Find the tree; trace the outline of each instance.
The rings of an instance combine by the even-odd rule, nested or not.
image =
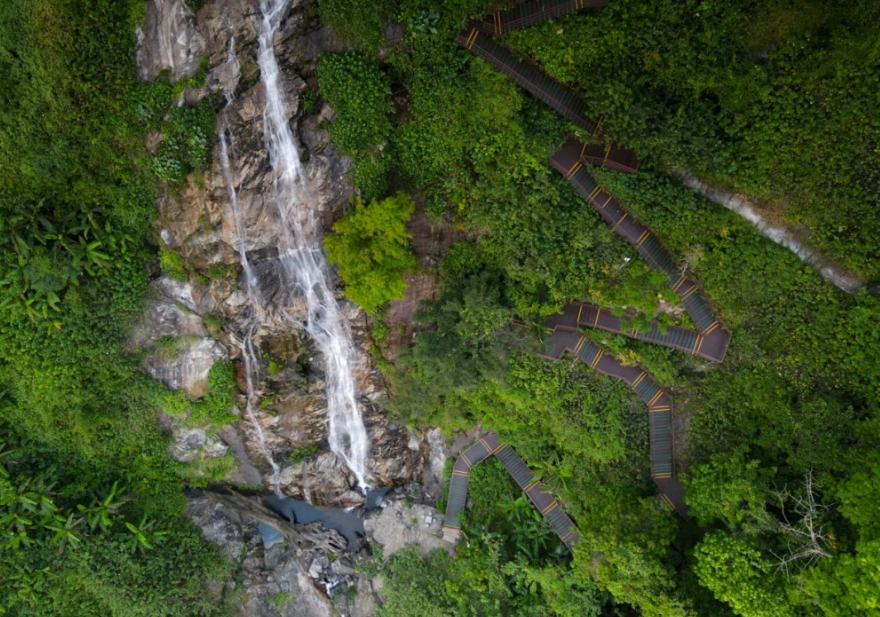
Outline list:
[[[694,569],[701,584],[711,590],[716,598],[729,604],[736,613],[745,617],[788,617],[794,614],[786,599],[782,580],[773,573],[773,564],[767,560],[746,540],[735,538],[724,532],[714,532],[707,535],[695,550],[696,563]]]
[[[687,483],[686,500],[701,525],[710,525],[716,519],[720,519],[732,530],[743,528],[747,531],[759,529],[767,520],[765,505],[768,492],[765,472],[761,472],[759,460],[746,461],[746,448],[740,448],[734,451],[713,456],[709,463],[695,467]]]
[[[324,241],[328,259],[339,265],[339,273],[346,285],[347,296],[370,314],[390,300],[402,298],[408,285],[401,275],[416,268],[417,262],[408,242],[412,237],[404,226],[413,213],[414,204],[410,198],[402,193],[381,201],[372,201],[367,207],[359,200],[357,207],[334,225],[334,233],[327,236]]]

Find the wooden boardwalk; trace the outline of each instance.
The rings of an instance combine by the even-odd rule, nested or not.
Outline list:
[[[476,442],[460,454],[454,465],[449,487],[448,498],[443,529],[445,538],[455,540],[460,532],[459,515],[466,505],[470,472],[473,466],[492,456],[496,456],[514,480],[548,522],[565,545],[570,549],[579,539],[575,525],[548,491],[541,485],[527,465],[511,446],[499,443],[497,434],[491,433]]]
[[[674,473],[674,448],[672,432],[672,396],[647,371],[637,366],[626,366],[617,358],[607,353],[599,346],[582,335],[576,328],[572,329],[565,325],[558,325],[549,332],[543,357],[553,360],[559,360],[568,352],[597,372],[623,381],[638,395],[648,408],[651,476],[658,488],[660,496],[668,506],[683,516],[687,516],[688,508],[684,501],[684,490]]]
[[[481,31],[477,26],[460,32],[456,35],[458,43],[486,61],[495,68],[509,77],[528,92],[554,109],[567,119],[591,134],[596,138],[600,137],[601,122],[596,122],[587,116],[586,104],[578,95],[546,74],[529,58],[517,55],[493,40],[491,36]],[[612,144],[588,146],[584,148],[584,156],[590,163],[621,171],[633,172],[638,169],[639,163],[636,154]]]
[[[648,408],[649,420],[651,474],[662,500],[675,511],[687,517],[683,487],[675,476],[672,419],[672,396],[642,367],[627,366],[581,334],[579,327],[592,327],[684,351],[714,362],[723,362],[732,335],[721,325],[697,283],[685,274],[671,254],[656,236],[595,182],[587,171],[587,166],[595,165],[631,174],[639,169],[638,155],[609,142],[603,145],[583,142],[572,136],[550,159],[551,166],[559,172],[617,233],[633,245],[654,269],[664,273],[672,290],[676,292],[697,330],[649,323],[641,327],[627,325],[625,319],[594,305],[579,303],[567,305],[561,314],[550,318],[544,358],[557,360],[570,353],[599,373],[621,380],[639,396]],[[594,121],[588,117],[585,103],[574,92],[545,73],[527,56],[514,53],[491,38],[585,8],[600,8],[608,0],[530,0],[511,9],[491,14],[483,21],[457,34],[458,43],[509,77],[521,87],[601,142],[601,121]],[[519,456],[508,446],[498,443],[497,435],[491,434],[470,447],[456,461],[449,489],[445,532],[456,537],[460,528],[458,516],[466,504],[469,473],[473,465],[493,455],[497,456],[569,548],[578,540],[576,528],[549,493],[544,490]]]
[[[496,12],[487,16],[478,26],[485,33],[498,36],[511,31],[518,30],[567,14],[586,8],[602,8],[609,0],[530,0],[506,10]]]
[[[661,325],[653,321],[643,325],[628,325],[626,317],[619,317],[607,309],[586,303],[571,303],[564,308],[562,313],[550,318],[548,324],[551,329],[558,327],[573,329],[580,327],[595,328],[690,353],[716,363],[722,362],[726,352],[730,337],[727,331],[717,328],[705,336],[693,330],[673,325]]]
[[[696,326],[701,337],[701,350],[706,345],[706,354],[711,354],[710,361],[722,362],[730,340],[730,333],[721,326],[708,301],[701,292],[697,283],[682,272],[677,262],[655,234],[625,209],[589,175],[581,155],[583,144],[572,136],[562,147],[550,157],[550,165],[563,175],[575,189],[602,217],[616,233],[632,244],[654,269],[664,273],[672,290],[678,294],[686,311]]]

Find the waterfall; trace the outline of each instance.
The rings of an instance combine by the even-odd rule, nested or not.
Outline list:
[[[275,461],[265,441],[265,434],[254,412],[256,401],[255,386],[258,377],[259,359],[253,341],[263,312],[257,276],[247,256],[246,245],[246,235],[242,221],[234,179],[231,168],[226,132],[222,130],[219,139],[222,175],[228,191],[236,235],[236,247],[244,274],[245,289],[249,305],[252,310],[250,323],[243,340],[236,342],[242,355],[245,367],[247,395],[246,402],[246,415],[254,428],[262,454],[272,470],[272,481],[274,492],[280,497],[280,467]],[[234,35],[231,34],[226,64],[231,66],[236,60],[234,45]],[[228,106],[234,101],[234,92],[224,91]]]
[[[230,203],[232,208],[236,233],[236,244],[244,274],[247,297],[252,311],[252,321],[243,340],[237,342],[244,361],[247,387],[246,414],[254,428],[261,451],[272,470],[272,482],[275,493],[280,496],[280,468],[273,458],[266,444],[264,432],[255,415],[254,411],[256,400],[255,385],[258,375],[259,361],[253,342],[254,336],[259,326],[259,318],[263,314],[259,294],[257,277],[247,257],[246,250],[246,239],[241,219],[233,175],[232,175],[225,131],[220,133],[220,154],[223,177],[228,189]],[[232,98],[226,95],[231,103]]]
[[[368,449],[368,436],[357,405],[353,373],[354,351],[347,320],[341,312],[328,283],[328,270],[318,235],[313,213],[308,206],[309,193],[287,114],[287,105],[280,82],[280,71],[274,51],[273,42],[289,0],[261,0],[263,16],[258,39],[259,53],[258,61],[265,90],[264,130],[273,171],[274,200],[281,229],[278,250],[284,276],[292,292],[301,294],[307,302],[307,319],[305,327],[324,359],[327,388],[329,442],[332,451],[343,460],[356,477],[360,488],[366,489],[366,460]]]

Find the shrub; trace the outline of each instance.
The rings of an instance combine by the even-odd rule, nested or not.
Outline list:
[[[345,154],[355,154],[366,150],[382,142],[390,134],[391,126],[388,116],[393,110],[389,78],[364,54],[323,54],[318,66],[319,83],[323,95],[338,116],[329,128],[331,139]]]
[[[390,300],[402,298],[408,285],[402,278],[403,274],[414,269],[417,263],[409,245],[410,236],[405,225],[413,213],[414,204],[410,198],[402,193],[381,201],[373,201],[367,207],[359,200],[355,209],[334,225],[334,232],[324,239],[329,261],[338,264],[340,275],[345,283],[347,296],[367,312],[372,313]]]

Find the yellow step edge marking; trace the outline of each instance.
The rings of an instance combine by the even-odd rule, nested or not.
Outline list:
[[[575,532],[571,530],[569,530],[565,535],[561,537],[562,542],[567,544],[568,542],[574,534]]]
[[[493,455],[494,455],[499,452],[504,448],[506,444],[501,443],[492,451]]]
[[[631,330],[631,336],[635,337],[637,336],[639,331],[639,327],[638,324],[635,324]]]
[[[669,508],[670,510],[674,511],[675,509],[673,502],[663,493],[659,493],[661,498]]]
[[[597,136],[600,132],[602,126],[604,122],[604,116],[600,116],[600,117],[597,123],[593,132],[593,136]]]
[[[649,408],[649,412],[652,413],[671,411],[671,406],[667,405],[662,405],[664,406],[657,406]]]
[[[613,231],[615,231],[618,227],[628,216],[628,212],[625,212],[623,216],[613,225],[612,230]]]
[[[527,493],[529,491],[539,484],[539,480],[533,480],[533,481],[523,488],[522,490]]]
[[[554,500],[547,506],[542,510],[541,509],[541,514],[545,516],[550,512],[557,507],[558,507],[558,503]]]
[[[652,478],[659,479],[664,479],[671,478],[672,474],[667,472],[666,473],[662,473],[656,474],[652,473]]]
[[[500,12],[496,12],[495,14],[496,26],[496,34],[501,35],[502,33],[502,27],[501,16]]]
[[[696,355],[697,354],[699,353],[701,346],[703,342],[703,336],[698,334],[696,339],[692,353]]]
[[[584,308],[584,304],[580,304],[579,307],[577,318],[576,325],[580,325],[581,321],[581,316]]]
[[[613,142],[611,144],[610,142],[605,152],[604,157],[602,162],[602,166],[606,166],[605,165],[608,159]]]
[[[468,472],[457,470],[453,470],[453,475],[461,476],[465,477],[469,477],[469,473]]]
[[[442,527],[454,530],[459,530],[462,528],[459,526],[446,524]]]
[[[580,351],[584,344],[586,340],[586,339],[582,336],[578,342],[573,352],[576,356]]]
[[[643,371],[634,381],[632,385],[632,388],[636,388],[646,377],[647,376],[647,372]]]
[[[592,363],[590,364],[591,368],[595,369],[597,367],[600,360],[603,356],[604,354],[604,350],[600,349],[598,353]]]
[[[474,44],[477,38],[479,33],[478,29],[474,28],[468,38],[467,41],[466,47],[470,50]]]
[[[607,206],[613,199],[613,197],[609,196],[607,200],[602,204],[601,209],[603,209],[604,210]]]
[[[703,336],[706,336],[713,332],[720,327],[720,323],[716,320],[703,332]]]
[[[591,201],[596,198],[601,191],[601,187],[597,185],[592,192],[588,195],[587,200],[587,201]]]
[[[484,447],[488,453],[492,453],[492,449],[489,445],[482,436],[479,440],[479,441]]]
[[[682,275],[677,282],[673,285],[672,290],[677,293],[679,289],[687,279],[686,275]]]
[[[650,235],[650,231],[649,230],[645,230],[641,235],[638,240],[636,245],[635,246],[636,249],[639,249],[642,245],[647,239]]]
[[[601,313],[601,308],[596,307],[596,315],[594,321],[594,326],[595,328],[598,324]]]
[[[680,297],[682,301],[688,298],[695,293],[696,293],[697,289],[696,285],[695,285],[691,287],[685,292]]]
[[[460,455],[460,456],[465,462],[469,469],[473,466],[473,465],[467,456],[463,451]]]
[[[580,168],[583,164],[578,160],[569,170],[566,174],[565,177],[566,180],[570,180],[573,176]]]
[[[649,408],[660,399],[665,392],[663,391],[665,390],[660,389],[649,402],[648,405]]]
[[[587,143],[584,142],[582,145],[581,151],[580,152],[579,157],[584,157],[585,152],[587,147]]]

